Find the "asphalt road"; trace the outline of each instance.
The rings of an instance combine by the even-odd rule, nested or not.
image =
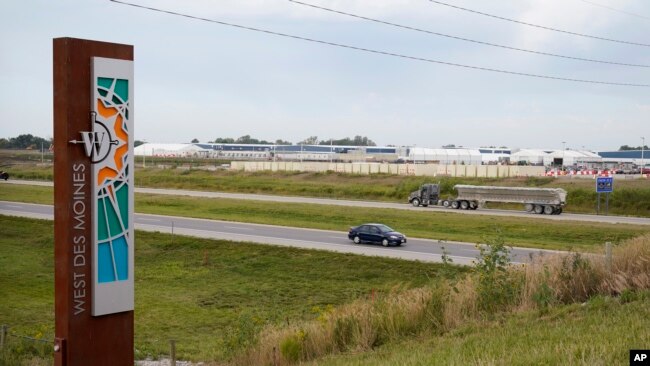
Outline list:
[[[324,250],[373,256],[389,257],[430,262],[440,262],[444,247],[455,264],[469,265],[477,257],[478,251],[473,243],[445,242],[424,239],[408,238],[408,243],[400,247],[386,247],[370,244],[353,244],[347,237],[347,232],[330,231],[244,223],[144,214],[135,213],[135,229],[207,238],[251,242],[266,244]],[[49,205],[40,205],[14,202],[0,201],[0,214],[53,220],[53,207]],[[525,263],[533,256],[543,252],[548,253],[553,252],[521,248],[512,248],[512,261],[516,263]]]
[[[302,203],[373,208],[395,209],[428,212],[442,212],[452,214],[483,215],[534,218],[542,220],[573,221],[607,223],[613,224],[617,223],[641,225],[650,225],[650,218],[578,214],[564,213],[560,215],[540,215],[521,211],[488,209],[468,210],[452,209],[432,206],[428,207],[414,207],[406,203],[397,203],[366,201],[346,200],[287,196],[215,192],[169,189],[162,189],[135,187],[135,193],[142,193],[168,195],[180,195],[196,197],[237,199],[291,203]],[[0,181],[3,184],[18,184],[48,186],[52,186],[53,182],[33,181],[11,180],[7,181]]]

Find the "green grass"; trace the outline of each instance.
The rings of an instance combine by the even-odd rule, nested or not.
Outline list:
[[[145,187],[269,194],[399,202],[405,202],[410,192],[415,190],[423,183],[440,182],[443,197],[454,197],[453,185],[460,184],[556,188],[562,188],[568,191],[566,212],[581,213],[596,213],[596,200],[595,183],[594,179],[535,177],[509,178],[471,178],[404,176],[382,174],[366,175],[346,174],[330,172],[324,173],[294,172],[246,172],[222,170],[212,171],[196,168],[202,159],[187,160],[172,162],[172,167],[182,166],[186,169],[165,169],[136,167],[135,184]],[[610,197],[609,214],[616,215],[650,217],[650,180],[616,178],[614,191]],[[7,168],[13,178],[20,179],[52,180],[52,167],[28,162],[20,160],[14,165]],[[522,209],[521,205],[509,205],[491,204],[491,207],[504,207],[514,209]],[[5,157],[8,162],[13,158],[0,153],[0,157]],[[218,163],[205,162],[206,166],[213,166]],[[159,163],[170,164],[162,159]],[[602,208],[604,213],[604,197]]]
[[[136,194],[136,212],[147,213],[290,226],[345,231],[351,226],[365,222],[382,222],[399,230],[408,236],[441,240],[472,242],[484,242],[487,237],[494,236],[497,231],[509,245],[545,249],[594,251],[601,248],[605,241],[618,242],[650,231],[649,226],[542,220],[534,218],[501,217],[486,215],[466,215],[428,211],[419,212],[404,210],[374,209],[334,206],[223,199],[213,199],[143,194]],[[1,185],[0,190],[0,200],[52,204],[52,188],[48,187],[13,185]]]
[[[492,322],[479,322],[461,327],[445,335],[421,334],[417,338],[402,340],[366,353],[334,356],[308,364],[321,366],[384,365],[420,366],[431,365],[624,365],[629,365],[629,349],[647,349],[650,336],[650,293],[646,292],[635,301],[623,303],[618,299],[603,297],[593,298],[584,305],[578,304],[562,306],[553,309],[544,317],[535,312],[506,316]]]
[[[168,354],[169,339],[176,339],[179,359],[202,360],[223,360],[252,342],[257,331],[266,325],[313,319],[317,316],[313,309],[340,305],[370,294],[374,291],[385,292],[396,286],[416,287],[440,277],[440,265],[337,253],[174,236],[173,244],[170,235],[136,231],[135,337],[136,359]],[[52,222],[4,216],[0,217],[0,324],[9,324],[11,334],[54,339],[54,313],[53,275],[54,271]],[[31,357],[33,353],[25,352],[24,357]]]

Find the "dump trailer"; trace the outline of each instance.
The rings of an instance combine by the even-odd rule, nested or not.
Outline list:
[[[457,185],[453,187],[458,193],[457,198],[441,199],[438,184],[423,184],[419,190],[411,193],[408,201],[414,206],[439,205],[455,209],[474,210],[488,202],[523,203],[526,211],[538,214],[560,214],[566,202],[567,191],[560,188],[536,188],[512,187]]]

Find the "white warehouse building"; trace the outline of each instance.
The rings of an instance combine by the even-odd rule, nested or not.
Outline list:
[[[208,150],[202,148],[194,144],[188,143],[145,143],[134,148],[134,156],[144,156],[148,157],[152,156],[159,157],[200,157],[207,156]]]
[[[552,166],[556,165],[590,167],[602,163],[602,157],[595,153],[585,150],[552,150],[530,149],[520,149],[512,154],[510,161],[515,164],[519,162],[524,162],[531,165],[539,165]]]
[[[478,149],[465,149],[461,148],[455,149],[436,149],[417,147],[412,147],[408,149],[408,160],[415,162],[447,164],[482,165],[482,156]]]

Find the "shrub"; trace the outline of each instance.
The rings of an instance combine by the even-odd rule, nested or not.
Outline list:
[[[289,336],[282,341],[280,345],[280,351],[282,356],[288,361],[295,362],[300,360],[303,352],[303,346],[305,338],[305,333],[303,330],[299,330],[299,331]]]

